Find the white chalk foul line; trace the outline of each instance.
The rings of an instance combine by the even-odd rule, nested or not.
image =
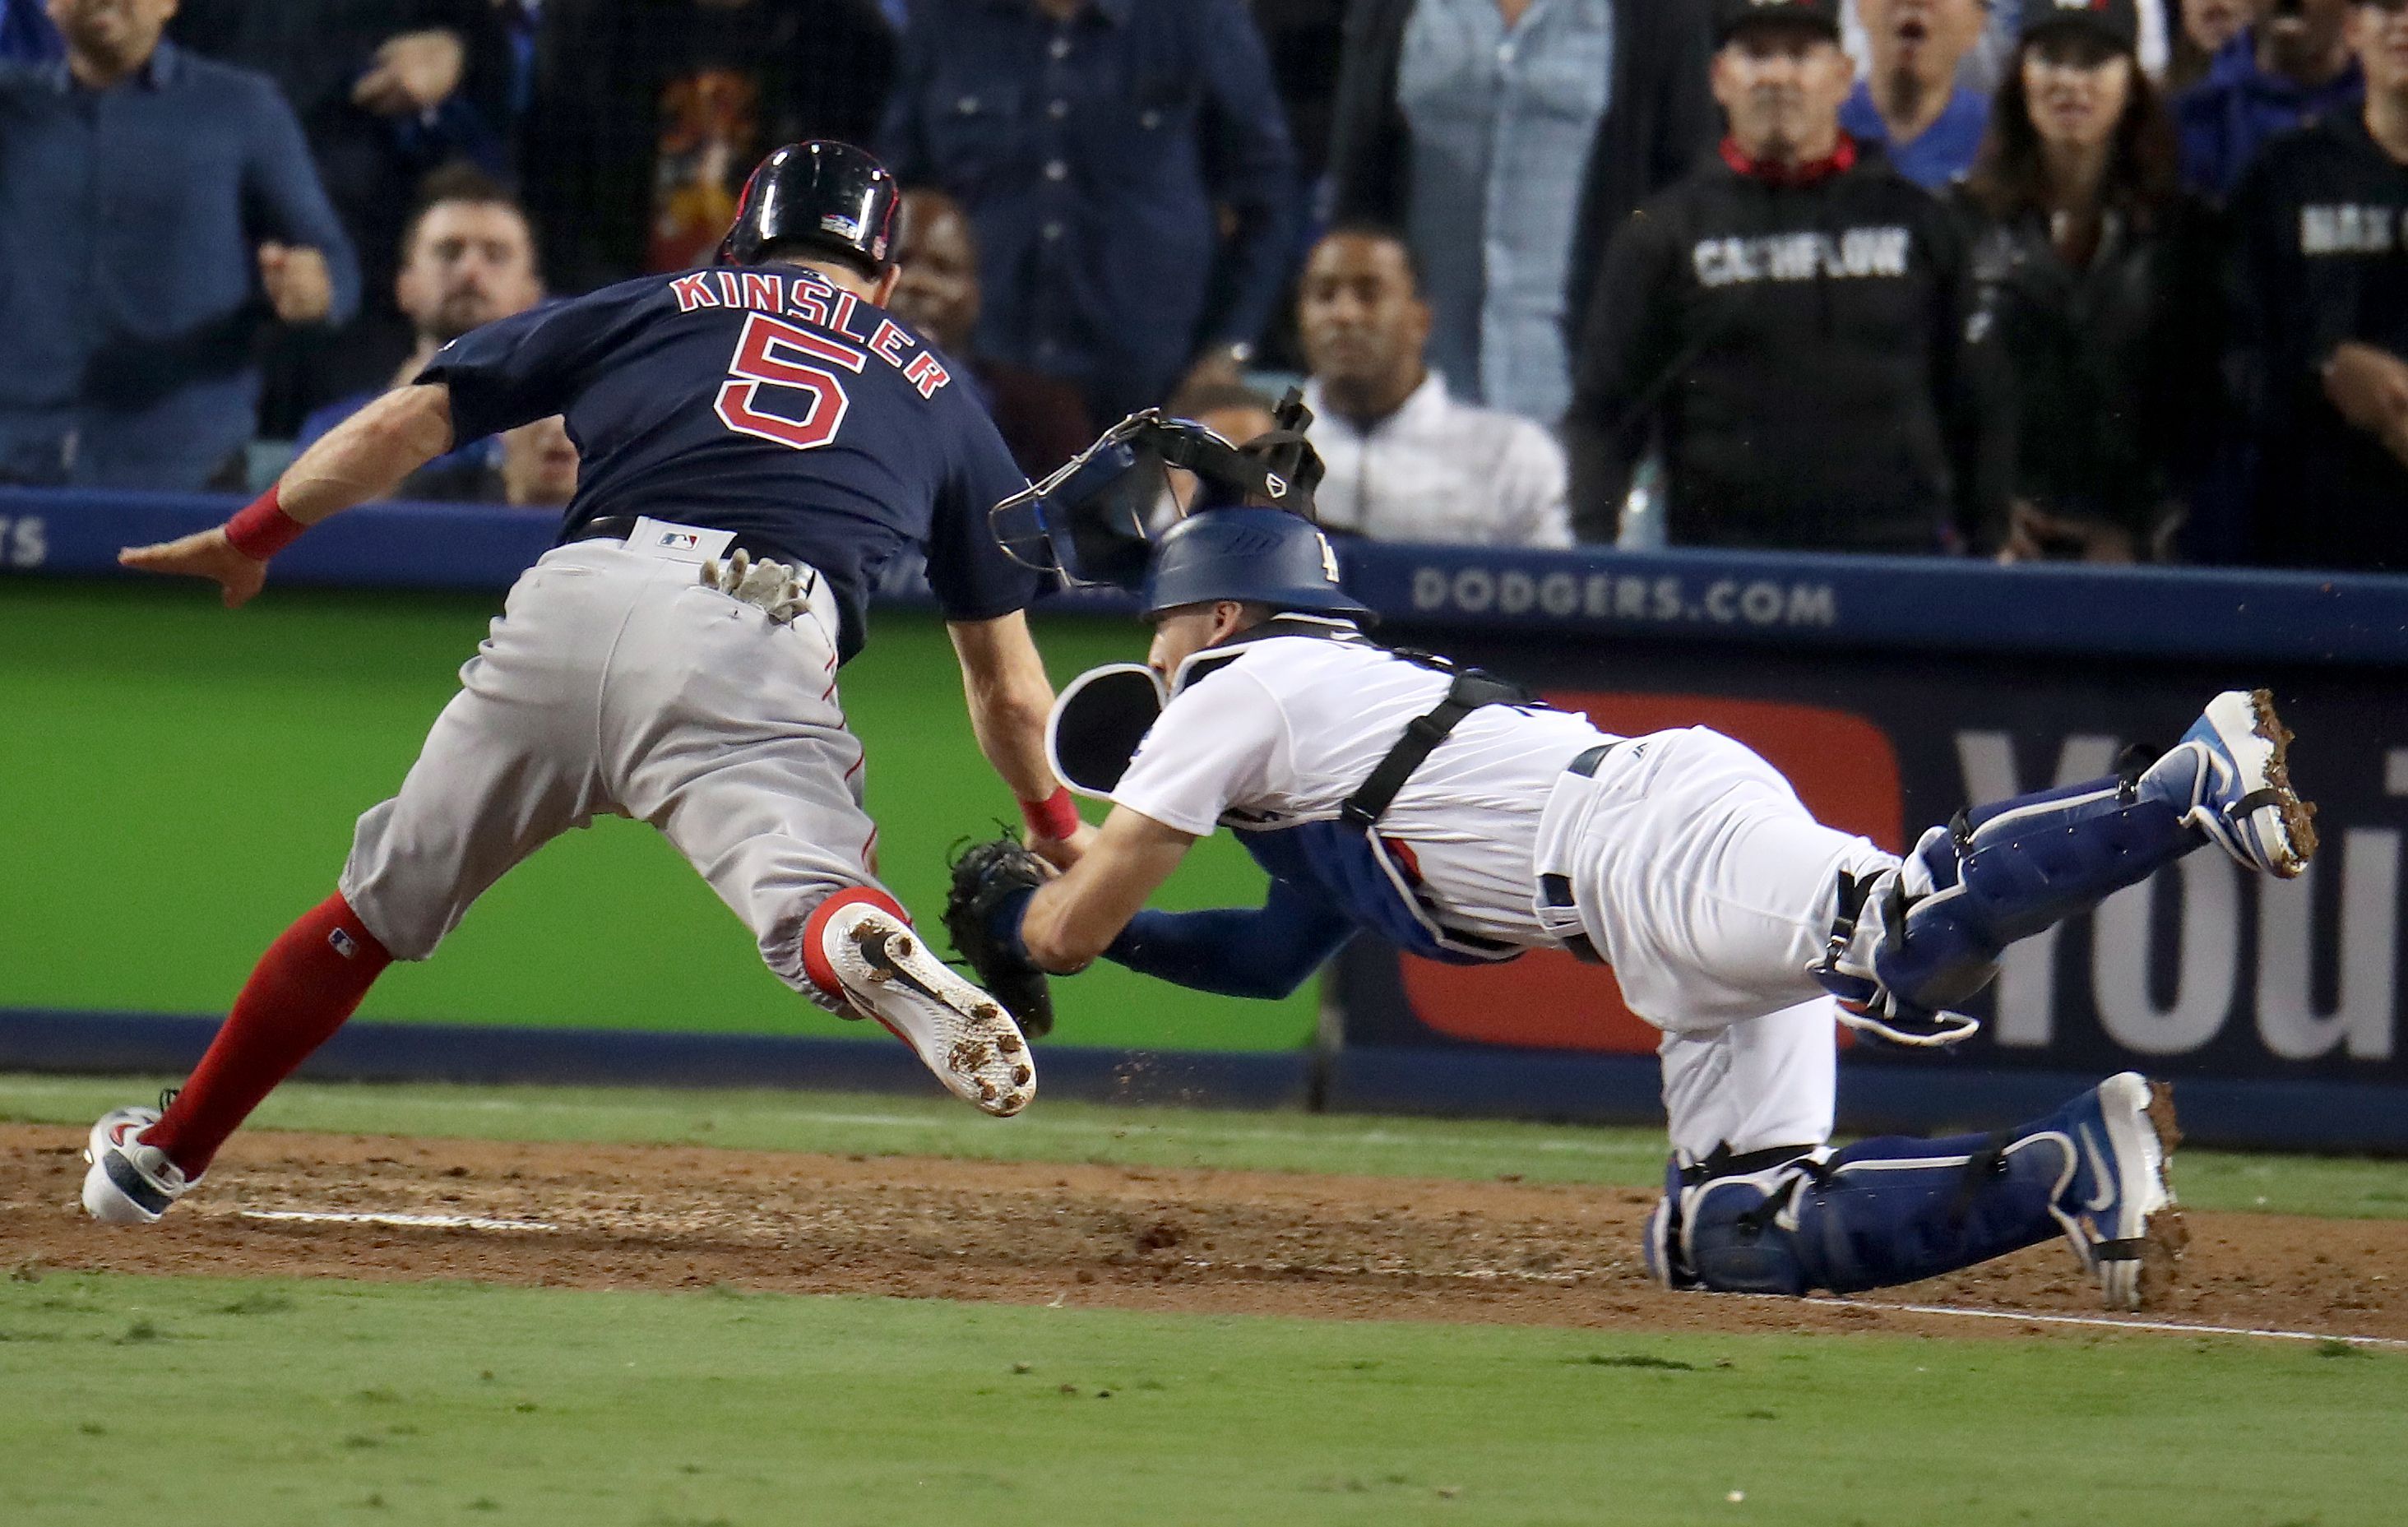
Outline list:
[[[258,1220],[313,1223],[358,1223],[416,1228],[457,1228],[502,1232],[557,1232],[563,1227],[545,1221],[498,1220],[475,1216],[394,1212],[365,1212],[247,1209],[239,1211],[242,1218]]]
[[[1957,1306],[1815,1297],[1804,1302],[1830,1306],[1951,1317],[2094,1327],[2194,1335],[2225,1335],[2300,1341],[2334,1342],[2361,1347],[2408,1349],[2408,1340],[2364,1335],[2092,1316],[2038,1313]]]
[[[1814,1296],[1793,1301],[1788,1295],[1726,1294],[1714,1296],[1898,1313],[2141,1331],[2173,1334],[2236,1336],[2299,1341],[2335,1342],[2356,1347],[2408,1349],[2408,1339],[2342,1334],[1996,1309]],[[1547,1272],[1498,1268],[1428,1270],[1330,1264],[1215,1263],[1208,1259],[1182,1258],[1180,1265],[1199,1270],[1225,1269],[1255,1276],[1369,1277],[1421,1280],[1500,1281],[1571,1285],[1598,1275],[1598,1270]]]

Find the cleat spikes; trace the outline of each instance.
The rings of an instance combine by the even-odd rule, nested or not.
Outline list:
[[[990,1115],[1003,1117],[1017,1112],[1032,1099],[1035,1077],[1025,1038],[1010,1014],[982,989],[963,978],[910,930],[894,909],[865,902],[836,907],[818,935],[821,951],[851,1003],[903,1040],[948,1090]]]

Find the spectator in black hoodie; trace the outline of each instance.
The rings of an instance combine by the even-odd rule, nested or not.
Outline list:
[[[2020,43],[2003,81],[1978,164],[1957,196],[1971,231],[1979,303],[1970,332],[1973,363],[1988,368],[2007,459],[2008,521],[1985,535],[2006,561],[2055,557],[2125,563],[2144,558],[2184,514],[2186,469],[2212,448],[2218,311],[2214,247],[2204,209],[2181,193],[2174,126],[2137,61],[2139,20],[2134,0],[2103,0],[2090,8],[2027,7]]]
[[[1931,553],[1956,549],[1983,511],[1983,417],[1958,367],[1971,295],[1961,231],[1946,208],[1840,131],[1837,117],[1854,73],[1839,44],[1838,0],[1719,0],[1713,86],[1732,126],[1717,158],[1642,207],[1613,239],[1598,283],[1618,300],[1598,305],[1577,359],[1575,401],[1564,425],[1572,454],[1575,526],[1584,539],[1611,539],[1633,469],[1654,440],[1665,457],[1669,538],[1681,545]]]

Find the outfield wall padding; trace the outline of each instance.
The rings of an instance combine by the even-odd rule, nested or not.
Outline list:
[[[1781,765],[1818,817],[1897,849],[1969,802],[2107,771],[2121,746],[2167,742],[2217,687],[2268,685],[2302,737],[2297,764],[2327,846],[2307,879],[2274,887],[2204,853],[2011,956],[1972,1047],[1937,1061],[1847,1054],[1842,1109],[1852,1127],[1910,1128],[2013,1118],[2104,1071],[2130,1066],[2179,1080],[2214,1137],[2243,1143],[2401,1148],[2408,1094],[2401,936],[2408,823],[2408,578],[2188,569],[1987,565],[1968,561],[1598,549],[1547,553],[1346,544],[1349,583],[1385,615],[1384,635],[1490,663],[1620,732],[1710,723]],[[318,529],[278,563],[272,596],[235,618],[213,609],[206,591],[129,580],[113,566],[116,548],[213,523],[230,504],[200,495],[0,493],[0,774],[8,862],[0,884],[0,1006],[50,1012],[192,1014],[222,1005],[261,945],[330,881],[354,815],[392,788],[501,588],[551,540],[547,518],[462,507],[371,506]],[[1331,1106],[1595,1118],[1652,1115],[1654,1031],[1623,1009],[1609,975],[1550,953],[1467,974],[1359,940],[1332,969],[1326,1022],[1310,992],[1279,1006],[1206,999],[1109,969],[1061,984],[1064,1040],[1116,1056],[1201,1050],[1274,1056]],[[711,1075],[724,1039],[859,1045],[761,973],[741,931],[650,834],[616,823],[551,848],[490,894],[437,960],[380,982],[363,1017],[486,1046],[466,1031],[652,1034],[654,1064]],[[845,700],[867,741],[888,878],[916,906],[934,906],[944,844],[1010,812],[969,745],[941,628],[905,575],[877,603],[869,654],[846,671]],[[1126,600],[1083,594],[1045,602],[1032,615],[1056,677],[1142,650]],[[1255,901],[1261,878],[1221,835],[1168,888],[1173,906]],[[53,1061],[111,1054],[103,1019],[54,1037]]]

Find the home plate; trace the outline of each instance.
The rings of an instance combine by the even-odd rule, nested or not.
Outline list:
[[[371,1224],[414,1228],[454,1228],[507,1232],[557,1232],[563,1227],[545,1221],[502,1220],[466,1215],[411,1213],[245,1209],[239,1212],[242,1218],[258,1220],[295,1222]]]

